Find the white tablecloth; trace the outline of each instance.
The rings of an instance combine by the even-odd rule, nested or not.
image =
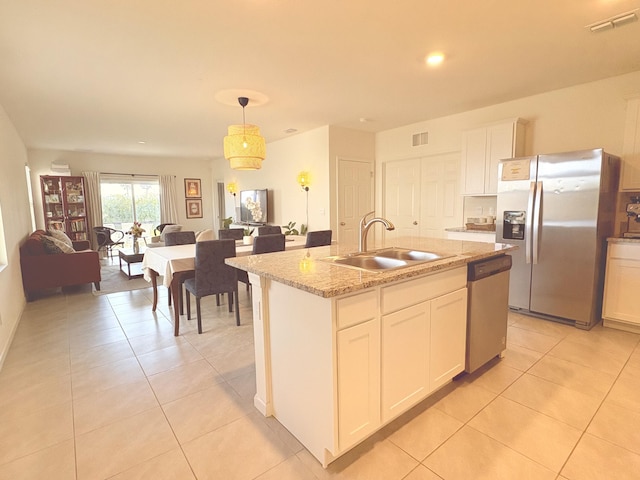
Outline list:
[[[170,287],[174,272],[195,270],[195,244],[188,244],[166,247],[161,247],[146,249],[142,263],[143,274],[145,279],[150,282],[151,278],[150,269],[156,272],[163,277],[163,286]],[[306,236],[286,236],[285,249],[290,249],[303,248],[306,242]],[[253,249],[252,245],[243,245],[241,241],[236,243],[236,256],[250,255]]]

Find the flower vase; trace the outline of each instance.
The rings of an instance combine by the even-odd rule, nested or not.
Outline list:
[[[139,254],[139,246],[138,239],[134,237],[133,248],[134,254]]]
[[[243,235],[243,244],[246,245],[252,245],[253,243],[253,236],[249,235],[245,235],[244,237]]]

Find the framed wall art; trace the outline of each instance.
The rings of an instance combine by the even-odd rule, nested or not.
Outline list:
[[[201,189],[201,180],[193,178],[184,178],[185,186],[185,198],[202,198]]]
[[[186,199],[186,216],[188,219],[195,218],[203,218],[202,207],[202,199]]]

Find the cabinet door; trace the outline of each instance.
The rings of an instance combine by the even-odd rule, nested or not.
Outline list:
[[[463,134],[462,165],[462,193],[467,195],[480,194],[484,194],[485,188],[485,164],[487,141],[487,128],[480,128],[467,131]]]
[[[603,319],[619,320],[636,324],[640,324],[640,309],[638,306],[637,294],[640,290],[640,261],[636,260],[609,258],[607,263],[607,267],[603,309]]]
[[[62,177],[63,189],[63,200],[66,219],[66,231],[72,240],[88,240],[86,216],[86,201],[84,183],[84,177]]]
[[[514,153],[514,123],[510,123],[491,126],[487,130],[487,143],[485,173],[484,193],[489,194],[497,194],[498,172],[498,164],[501,159],[505,159],[512,158]]]
[[[382,317],[382,421],[386,422],[403,412],[429,394],[429,336],[430,302],[424,302]]]
[[[376,430],[380,424],[380,320],[375,319],[337,332],[337,370],[338,392],[338,436],[339,450],[343,450],[354,444]]]
[[[635,191],[640,190],[640,97],[627,100],[624,136],[622,154],[623,163],[621,181],[621,189]]]
[[[429,367],[430,371],[430,392],[445,384],[465,368],[467,297],[467,287],[431,300],[430,357]]]
[[[65,230],[65,217],[63,203],[63,195],[60,177],[50,176],[40,176],[42,194],[45,230]]]

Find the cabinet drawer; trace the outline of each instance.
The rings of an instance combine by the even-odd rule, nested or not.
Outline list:
[[[341,298],[336,301],[337,329],[340,330],[372,319],[377,316],[377,295],[375,289],[370,291],[347,297]]]
[[[381,297],[382,305],[382,313],[385,314],[452,292],[466,286],[467,274],[467,267],[465,266],[392,285],[382,288],[382,293]]]
[[[608,246],[608,254],[609,258],[616,258],[636,260],[640,260],[640,243],[618,244],[620,243],[610,243]]]

